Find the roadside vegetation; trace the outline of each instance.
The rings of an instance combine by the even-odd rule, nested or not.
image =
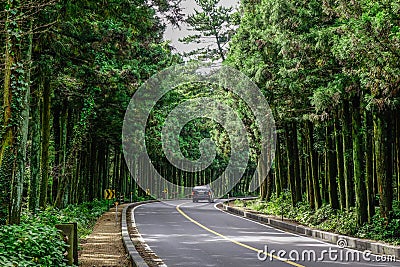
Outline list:
[[[185,20],[194,29],[203,33],[190,36],[183,41],[200,42],[204,39],[215,40],[216,47],[194,52],[200,58],[214,59],[239,70],[256,83],[269,103],[274,117],[277,137],[274,161],[270,173],[264,168],[268,159],[259,160],[261,134],[248,106],[226,88],[212,87],[206,84],[184,84],[160,99],[149,117],[146,134],[147,153],[135,155],[134,174],[130,172],[123,155],[121,134],[125,111],[132,96],[140,86],[153,75],[184,60],[163,38],[166,19],[176,26],[184,20],[179,8],[179,0],[119,0],[111,1],[7,0],[0,3],[0,266],[63,266],[62,255],[64,245],[53,224],[77,221],[80,238],[86,236],[96,220],[105,210],[104,193],[104,189],[114,189],[118,194],[139,199],[149,194],[135,182],[149,172],[145,160],[148,154],[157,170],[175,184],[185,185],[208,184],[221,174],[231,160],[231,140],[221,125],[207,118],[198,118],[187,123],[180,133],[179,146],[186,158],[196,160],[201,153],[199,147],[204,138],[213,138],[217,155],[208,168],[198,172],[183,171],[168,161],[162,148],[161,127],[169,112],[182,101],[209,96],[230,106],[244,122],[251,151],[244,175],[229,194],[236,195],[249,191],[255,171],[262,183],[257,195],[261,200],[248,203],[249,207],[267,214],[284,216],[300,223],[325,230],[399,244],[400,212],[400,0],[357,0],[349,4],[345,1],[295,0],[241,0],[237,11],[218,7],[218,0],[195,0],[203,8]]]
[[[357,224],[357,215],[354,207],[350,211],[342,210],[335,210],[328,204],[323,204],[321,208],[317,210],[313,210],[307,201],[306,196],[303,196],[303,200],[294,206],[291,203],[290,192],[286,191],[279,196],[273,195],[269,201],[261,201],[260,199],[252,200],[236,200],[233,205],[258,212],[266,215],[275,216],[287,220],[293,221],[302,225],[321,230],[354,237],[370,239],[377,241],[382,241],[394,245],[400,245],[400,202],[396,201],[393,204],[393,219],[386,225],[384,219],[380,218],[378,210],[370,223],[365,223],[360,228]]]
[[[284,216],[304,224],[336,232],[395,243],[399,244],[400,160],[400,96],[399,92],[400,54],[399,1],[359,0],[350,5],[345,1],[320,1],[270,0],[252,1],[242,0],[240,10],[240,25],[230,43],[230,48],[225,63],[238,69],[253,79],[267,98],[275,119],[277,131],[275,158],[270,172],[260,177],[264,182],[259,192],[260,200],[252,204],[253,208],[270,214],[281,215],[282,198]]]
[[[28,211],[24,211],[21,218],[21,223],[18,225],[8,225],[0,227],[0,262],[1,266],[17,266],[21,267],[30,266],[66,266],[64,256],[64,252],[67,246],[60,233],[55,227],[56,224],[77,222],[79,239],[84,238],[91,233],[97,220],[104,212],[108,210],[108,203],[104,200],[101,201],[95,200],[91,202],[86,202],[76,205],[68,205],[65,209],[60,209],[53,207],[49,207],[34,214]]]
[[[129,172],[122,156],[121,143],[122,123],[126,107],[133,93],[142,82],[158,71],[178,61],[179,57],[172,55],[168,44],[162,41],[163,26],[158,15],[169,13],[171,22],[180,16],[175,10],[173,1],[129,1],[125,0],[109,1],[8,0],[0,2],[0,180],[0,266],[39,266],[54,267],[65,266],[64,258],[65,244],[54,224],[77,222],[79,239],[90,234],[98,217],[107,210],[107,203],[103,201],[105,189],[114,189],[116,197],[133,195],[135,201],[147,195],[130,178]]]

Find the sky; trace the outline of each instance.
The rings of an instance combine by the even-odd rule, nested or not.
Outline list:
[[[180,26],[180,29],[172,27],[169,23],[164,34],[164,40],[171,40],[171,44],[176,50],[173,52],[181,53],[188,52],[201,47],[205,47],[205,43],[195,44],[186,44],[178,41],[178,39],[194,34],[196,32],[188,30],[188,26],[182,22]],[[196,4],[194,0],[182,0],[181,5],[182,9],[182,13],[186,16],[194,13],[194,9],[200,9]],[[227,7],[232,7],[234,8],[238,6],[239,0],[220,0],[220,4]]]

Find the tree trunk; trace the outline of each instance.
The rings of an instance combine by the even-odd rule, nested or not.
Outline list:
[[[308,121],[308,125],[309,141],[311,151],[310,155],[310,159],[312,167],[312,176],[314,192],[315,208],[318,209],[322,206],[322,201],[321,197],[320,186],[318,176],[318,157],[317,153],[314,148],[314,130],[313,125],[311,121]]]
[[[333,127],[331,126],[327,126],[326,129],[326,134],[327,162],[328,166],[327,167],[329,195],[329,202],[332,208],[334,209],[338,209],[339,207],[338,186],[336,178],[337,177],[336,154],[334,150],[332,133],[333,131]]]
[[[396,117],[395,115],[394,117],[396,121],[395,140],[396,146],[395,144],[396,158],[396,165],[397,185],[397,200],[400,201],[400,116],[398,116],[400,110],[398,109],[397,108],[394,112],[396,113]]]
[[[52,113],[53,115],[53,125],[54,147],[54,161],[53,170],[54,172],[51,193],[52,198],[48,201],[52,203],[56,200],[55,199],[57,194],[58,184],[59,175],[61,170],[61,155],[63,152],[61,149],[61,144],[60,115],[60,111],[58,107],[54,108]]]
[[[26,41],[16,36],[25,30],[20,23],[9,23],[22,14],[19,1],[7,1],[5,33],[5,69],[3,99],[3,134],[1,138],[0,159],[0,180],[6,181],[4,191],[6,195],[4,199],[8,205],[8,224],[19,224],[20,220],[25,172],[26,152],[29,123],[30,80],[32,49],[32,41],[33,35],[29,33]],[[32,19],[29,23],[30,32],[32,30]],[[5,209],[0,211],[1,215],[6,215]],[[10,184],[7,180],[11,182],[11,187],[8,187]],[[10,191],[10,199],[7,198]]]
[[[296,194],[296,190],[294,162],[293,142],[292,141],[293,138],[292,133],[290,130],[290,126],[286,125],[285,129],[286,149],[287,163],[288,173],[288,177],[291,194],[292,201],[292,205],[295,206],[297,202]]]
[[[6,20],[4,32],[5,32],[5,52],[4,61],[5,69],[3,83],[3,116],[2,120],[3,126],[2,131],[0,151],[0,187],[2,193],[0,196],[1,200],[0,219],[2,224],[6,223],[9,214],[8,210],[9,210],[11,182],[14,178],[15,162],[15,158],[14,145],[16,132],[14,127],[11,122],[13,116],[12,105],[13,91],[11,86],[13,73],[12,70],[13,65],[17,59],[13,58],[18,56],[18,50],[14,51],[16,47],[16,42],[9,32],[13,28],[9,25],[13,18],[10,11],[14,8],[12,1],[8,0],[7,3],[9,9],[6,13]]]
[[[260,193],[260,198],[263,202],[266,198],[267,192],[267,181],[265,176],[265,171],[263,165],[264,164],[259,164],[258,169],[258,177],[260,184],[260,190],[259,195]],[[260,160],[261,162],[261,159]]]
[[[390,167],[391,155],[391,147],[388,141],[388,127],[387,122],[389,118],[387,111],[383,111],[374,114],[374,137],[375,147],[376,165],[376,169],[378,192],[380,196],[380,209],[381,217],[386,219],[387,222],[390,218],[390,213],[392,210],[392,200],[393,196],[392,177],[392,171]]]
[[[343,164],[346,195],[346,209],[350,211],[350,208],[354,206],[354,184],[352,172],[352,155],[351,130],[350,125],[351,127],[350,109],[348,101],[344,101],[343,108],[343,118],[342,129],[343,147],[343,151],[344,159]]]
[[[16,59],[13,57],[17,57],[19,51],[14,51],[17,45],[15,39],[8,33],[13,29],[8,29],[9,25],[13,18],[10,11],[14,8],[12,1],[8,0],[7,5],[9,6],[9,10],[6,14],[5,34],[5,47],[4,66],[5,64],[3,95],[3,126],[1,139],[0,156],[0,166],[3,165],[3,160],[7,161],[8,157],[6,158],[5,156],[9,156],[7,150],[11,151],[13,143],[14,143],[15,131],[10,122],[12,119],[12,104],[13,92],[11,84],[12,82],[12,68],[14,64]],[[8,188],[6,192],[8,192]]]
[[[366,189],[365,176],[363,172],[362,147],[362,134],[361,129],[362,127],[361,122],[360,105],[360,101],[359,97],[354,97],[352,102],[353,106],[352,115],[352,127],[353,149],[354,175],[355,184],[356,190],[356,201],[357,221],[360,226],[368,221],[367,196]]]
[[[93,202],[95,190],[95,177],[96,177],[95,173],[95,169],[96,151],[96,145],[94,141],[90,140],[88,143],[88,153],[89,151],[88,158],[88,173],[87,177],[88,187],[87,186],[88,200]]]
[[[39,205],[41,208],[45,208],[47,203],[48,182],[49,178],[49,156],[50,134],[50,113],[51,109],[50,104],[51,94],[50,83],[47,77],[44,77],[42,81],[43,83],[43,98],[42,121],[42,139],[41,162],[41,177],[40,194]]]
[[[276,137],[279,138],[279,142],[278,143],[280,144],[279,149],[280,154],[279,157],[280,162],[279,163],[281,180],[280,181],[282,190],[287,189],[288,189],[288,181],[287,172],[288,174],[287,168],[288,170],[287,164],[284,163],[287,162],[287,159],[285,151],[283,148],[285,146],[285,142],[281,139],[286,137],[283,135],[285,134],[276,135],[278,136]]]
[[[305,135],[306,141],[306,153],[305,153],[307,156],[306,160],[307,172],[308,194],[310,206],[310,208],[314,210],[315,208],[315,203],[314,188],[313,183],[312,170],[311,155],[312,151],[310,145],[310,136],[309,129],[306,122],[304,126],[306,131]]]
[[[32,48],[32,44],[33,38],[32,33],[29,36],[29,41],[27,54],[26,59],[27,63],[25,69],[26,76],[24,78],[26,85],[23,91],[23,100],[21,116],[22,122],[20,128],[18,131],[18,137],[17,150],[18,152],[16,160],[17,168],[16,173],[11,185],[12,186],[11,195],[11,202],[9,218],[9,224],[19,224],[22,206],[22,200],[24,183],[26,162],[26,156],[28,136],[29,124],[30,82],[31,66]],[[32,32],[32,20],[30,23],[30,29]]]
[[[318,158],[320,163],[319,162],[321,177],[321,187],[322,193],[321,191],[322,199],[323,203],[329,203],[329,188],[328,166],[328,162],[327,164],[328,158],[326,153],[323,154],[320,154]]]
[[[340,206],[343,211],[346,207],[346,193],[344,176],[343,155],[343,149],[342,138],[340,132],[340,128],[338,116],[336,114],[335,118],[335,122],[334,126],[335,136],[336,157],[337,163],[337,169],[339,186],[340,200]]]
[[[272,191],[273,185],[274,175],[272,171],[270,171],[267,173],[266,182],[266,188],[267,186],[265,200],[268,201],[270,200],[272,195]]]
[[[41,139],[40,124],[41,126],[40,110],[41,102],[40,104],[39,88],[36,88],[34,95],[33,93],[32,119],[31,128],[32,134],[31,157],[31,167],[30,165],[31,173],[31,177],[29,193],[29,210],[34,213],[39,207],[39,192],[40,172],[40,167],[41,145]]]
[[[307,169],[308,169],[306,156],[306,146],[307,146],[303,128],[298,132],[302,134],[301,135],[300,142],[298,142],[299,146],[299,151],[300,151],[299,155],[300,171],[299,177],[301,184],[301,199],[302,201],[302,196],[308,192],[308,190]]]
[[[368,210],[368,220],[370,223],[375,213],[375,202],[373,174],[373,152],[372,141],[373,143],[372,136],[372,118],[369,112],[364,112],[365,119],[364,117],[365,123],[365,128],[366,128],[364,136],[365,151],[364,156],[365,154],[365,176],[367,196]]]
[[[294,122],[292,124],[292,136],[293,156],[293,160],[294,164],[293,169],[294,169],[295,189],[295,200],[296,204],[302,201],[302,184],[300,174],[299,153],[298,145],[297,124],[298,123]]]
[[[275,172],[275,184],[276,196],[279,197],[282,191],[282,186],[281,182],[282,178],[281,161],[281,154],[280,143],[278,135],[277,136],[276,150],[275,163],[275,167],[276,165]]]
[[[217,32],[217,30],[216,28],[214,34],[215,36],[218,49],[218,52],[223,62],[225,59],[225,57],[222,47],[219,36]]]

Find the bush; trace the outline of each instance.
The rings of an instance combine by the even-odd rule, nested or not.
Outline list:
[[[244,207],[245,205],[245,201],[241,200],[235,200],[234,203],[235,206],[240,207]]]
[[[53,207],[49,207],[42,211],[37,211],[36,215],[26,211],[23,212],[20,225],[0,226],[0,266],[12,267],[17,266],[19,267],[32,266],[60,267],[67,266],[64,260],[64,253],[67,246],[63,240],[59,231],[54,227],[57,224],[73,222],[77,222],[78,228],[78,236],[82,238],[91,233],[94,225],[97,220],[104,212],[108,210],[108,205],[106,201],[96,201],[91,202],[87,202],[77,205],[70,205],[61,210]]]
[[[317,226],[321,224],[334,217],[335,215],[335,210],[333,210],[330,206],[325,204],[319,209],[314,212],[307,220],[307,224],[311,226]]]
[[[326,210],[325,211],[326,219],[318,224],[314,225],[319,229],[345,235],[349,235],[354,236],[356,233],[358,228],[357,223],[357,219],[355,210],[353,208],[349,211],[334,210],[328,205],[322,209]]]
[[[379,210],[377,210],[375,215],[372,219],[371,223],[367,224],[360,228],[358,232],[357,231],[357,236],[376,240],[380,240],[385,241],[391,243],[395,245],[400,245],[400,202],[396,200],[393,204],[393,211],[391,220],[387,221],[383,218],[381,218],[379,214]]]
[[[92,230],[94,225],[99,217],[108,210],[108,206],[107,201],[103,200],[101,201],[95,200],[92,202],[85,202],[81,204],[77,205],[69,205],[64,209],[58,209],[53,207],[49,207],[42,211],[38,211],[35,215],[27,211],[24,212],[21,220],[26,223],[30,223],[33,221],[40,224],[48,225],[53,226],[57,224],[75,222],[77,222],[78,228],[78,237],[83,238],[90,234]]]
[[[303,201],[293,207],[291,201],[291,196],[289,191],[285,191],[278,197],[274,194],[268,202],[258,200],[246,201],[246,203],[236,201],[234,205],[241,206],[245,206],[251,209],[268,215],[283,216],[288,219],[290,219],[307,226],[326,231],[334,232],[340,234],[383,241],[396,245],[400,245],[400,201],[394,201],[393,206],[392,218],[389,222],[379,217],[379,208],[376,213],[371,222],[366,224],[361,227],[357,226],[357,216],[354,207],[348,211],[336,210],[332,209],[330,205],[325,204],[319,209],[315,211],[310,208],[306,196],[303,197]]]
[[[30,224],[23,223],[19,225],[12,225],[2,226],[0,229],[0,262],[1,266],[17,266],[21,267],[30,266],[55,266],[59,267],[67,266],[63,254],[67,246],[64,241],[63,241],[59,231],[54,227],[34,222]]]

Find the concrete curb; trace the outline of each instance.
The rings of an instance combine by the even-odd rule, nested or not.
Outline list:
[[[137,251],[131,239],[128,231],[127,218],[127,211],[130,207],[154,202],[159,202],[156,200],[149,200],[151,201],[146,201],[133,203],[125,207],[122,212],[121,227],[121,233],[125,249],[130,256],[132,260],[132,263],[134,267],[148,267],[148,265],[140,255]]]
[[[394,256],[400,261],[400,247],[396,246],[393,246],[362,239],[345,236],[319,230],[312,229],[307,227],[291,223],[270,218],[265,215],[258,214],[247,211],[244,211],[227,205],[225,204],[229,202],[225,202],[221,205],[225,211],[244,217],[267,224],[276,228],[298,234],[321,240],[325,242],[337,245],[337,243],[340,239],[345,245],[346,243],[346,248],[364,251],[369,250],[372,254],[381,255]]]

